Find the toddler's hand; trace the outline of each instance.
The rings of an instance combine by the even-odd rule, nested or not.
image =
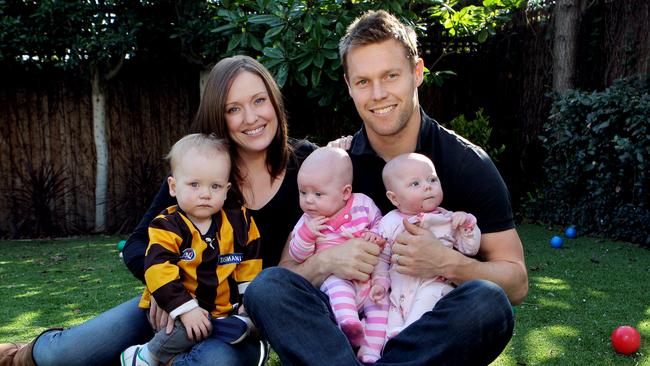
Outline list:
[[[209,314],[204,308],[196,307],[188,312],[180,315],[180,319],[186,329],[188,338],[193,341],[198,342],[208,337],[212,329],[211,323],[208,317]]]
[[[372,300],[376,302],[382,299],[386,296],[386,292],[387,292],[385,287],[377,284],[371,286],[371,291],[370,295]]]

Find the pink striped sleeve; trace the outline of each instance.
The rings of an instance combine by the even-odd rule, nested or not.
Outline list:
[[[314,253],[315,249],[316,235],[312,233],[305,223],[305,215],[303,215],[294,228],[289,245],[289,254],[293,260],[299,263],[303,262]]]

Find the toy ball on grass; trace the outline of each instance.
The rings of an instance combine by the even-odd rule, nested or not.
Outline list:
[[[557,236],[553,236],[550,241],[550,243],[551,247],[555,248],[559,248],[562,247],[563,243],[563,239],[561,237]]]
[[[617,352],[622,354],[629,355],[635,353],[639,349],[640,345],[640,334],[633,326],[618,326],[611,334],[611,342],[613,347]]]
[[[570,239],[575,239],[577,236],[577,232],[575,228],[576,227],[570,226],[572,227],[568,227],[565,232],[565,236]]]
[[[123,249],[126,243],[126,240],[123,240],[119,241],[117,245],[117,249],[121,252]]]

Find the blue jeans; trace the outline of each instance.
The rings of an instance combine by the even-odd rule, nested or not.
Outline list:
[[[501,353],[511,338],[514,325],[514,320],[511,306],[503,290],[490,281],[475,280],[462,284],[441,299],[432,311],[425,313],[422,318],[405,329],[386,344],[382,358],[374,365],[487,365]],[[247,313],[269,341],[285,366],[298,365],[331,365],[344,366],[361,364],[345,336],[337,326],[326,295],[300,276],[284,268],[267,268],[248,286],[244,300]]]
[[[35,363],[39,366],[51,366],[56,365],[67,366],[108,365],[119,364],[119,354],[131,345],[142,344],[150,340],[154,334],[147,320],[146,312],[138,308],[139,296],[113,308],[88,321],[77,326],[61,331],[47,331],[36,340],[33,350],[33,356]],[[187,353],[177,356],[172,364],[177,366],[228,365],[257,365],[261,354],[260,341],[248,339],[236,345],[231,345],[210,337],[196,345]]]

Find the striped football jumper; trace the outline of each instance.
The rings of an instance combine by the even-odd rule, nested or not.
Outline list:
[[[262,263],[259,232],[249,212],[243,207],[223,209],[212,216],[212,225],[205,235],[201,234],[195,226],[176,205],[165,210],[152,221],[149,227],[149,235],[150,241],[146,251],[145,264],[145,280],[147,285],[139,304],[141,308],[149,308],[151,294],[156,300],[157,304],[174,318],[188,309],[184,309],[194,298],[200,307],[210,312],[213,317],[229,316],[233,309],[233,305],[238,303],[248,284],[262,269]]]

